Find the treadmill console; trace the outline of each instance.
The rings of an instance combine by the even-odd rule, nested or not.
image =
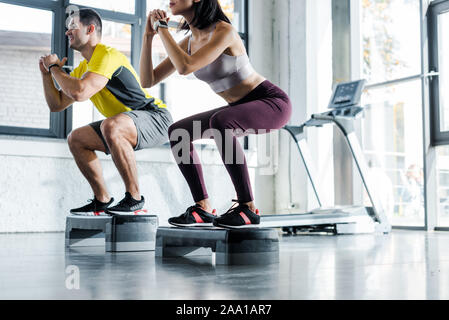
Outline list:
[[[328,108],[330,109],[343,108],[353,106],[358,106],[360,103],[361,97],[366,81],[364,80],[356,81],[338,84],[335,89],[333,94]]]
[[[328,108],[330,110],[320,114],[313,114],[311,119],[308,123],[309,126],[313,125],[318,126],[337,119],[355,119],[359,117],[363,114],[363,108],[360,106],[362,93],[366,83],[366,80],[360,80],[351,82],[341,83],[337,85],[334,91]]]

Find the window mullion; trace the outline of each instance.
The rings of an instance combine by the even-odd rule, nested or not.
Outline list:
[[[42,0],[0,0],[0,3],[4,3],[14,5],[31,8],[40,9],[45,9],[54,11],[55,10],[60,6],[60,1]]]

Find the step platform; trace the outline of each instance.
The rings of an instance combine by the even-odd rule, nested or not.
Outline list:
[[[182,257],[195,252],[201,252],[201,248],[210,248],[215,255],[215,265],[261,265],[274,264],[279,262],[279,237],[278,233],[275,229],[259,228],[235,229],[209,228],[191,228],[161,227],[157,229],[156,242],[156,257],[168,258],[175,257]]]
[[[87,247],[104,246],[106,252],[155,251],[156,232],[158,227],[158,217],[153,215],[137,216],[102,216],[96,217],[71,215],[66,218],[66,247]]]

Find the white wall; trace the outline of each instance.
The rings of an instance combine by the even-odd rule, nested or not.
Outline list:
[[[326,109],[332,90],[332,13],[331,0],[252,0],[250,4],[254,21],[250,32],[252,41],[256,43],[251,59],[261,73],[288,93],[293,103],[292,125],[299,125],[308,119],[312,113],[320,112]],[[272,183],[267,183],[274,196],[274,212],[279,213],[305,211],[317,206],[296,146],[285,131],[280,131],[277,135],[278,156]],[[318,130],[312,130],[308,135],[308,140],[319,171],[319,183],[324,194],[329,196],[323,202],[331,205],[333,201],[332,144],[332,128],[325,128]]]
[[[37,139],[10,137],[1,137],[0,142],[0,160],[2,173],[0,175],[0,232],[44,232],[63,231],[65,227],[65,218],[71,208],[87,203],[87,199],[93,198],[90,188],[82,176],[70,154],[65,141],[52,141],[48,139]],[[193,203],[188,187],[172,158],[171,152],[167,147],[137,152],[140,187],[153,214],[159,215],[161,225],[165,224],[169,217],[180,214]],[[208,188],[215,207],[221,211],[227,210],[231,205],[230,201],[235,198],[235,192],[225,169],[217,152],[208,150],[198,152],[205,165],[204,172]],[[111,194],[118,202],[124,195],[125,190],[118,173],[110,158],[100,154],[104,171],[105,179]],[[253,175],[254,169],[250,163],[250,171]]]
[[[250,32],[249,51],[251,62],[255,69],[262,75],[274,83],[277,83],[277,79],[273,79],[274,70],[273,57],[274,52],[273,47],[273,19],[272,14],[273,4],[273,0],[250,0],[249,31]],[[254,171],[254,195],[256,199],[256,204],[260,209],[262,214],[275,214],[275,201],[274,174],[275,168],[273,168],[275,157],[273,157],[275,150],[273,144],[269,142],[273,139],[273,133],[268,136],[256,137],[250,137],[250,144],[259,150],[258,155],[259,169]],[[276,134],[274,134],[274,142],[276,142]]]

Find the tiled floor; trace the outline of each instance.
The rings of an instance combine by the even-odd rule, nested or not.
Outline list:
[[[326,236],[281,236],[279,264],[266,266],[214,266],[209,256],[177,259],[163,259],[155,258],[154,252],[105,254],[103,248],[87,248],[66,250],[64,246],[64,234],[22,234],[0,235],[0,299],[94,299],[221,300],[260,299],[264,300],[319,299],[449,299],[449,232],[429,233],[418,231],[394,231],[389,235]],[[73,288],[76,283],[78,269],[80,289]]]

